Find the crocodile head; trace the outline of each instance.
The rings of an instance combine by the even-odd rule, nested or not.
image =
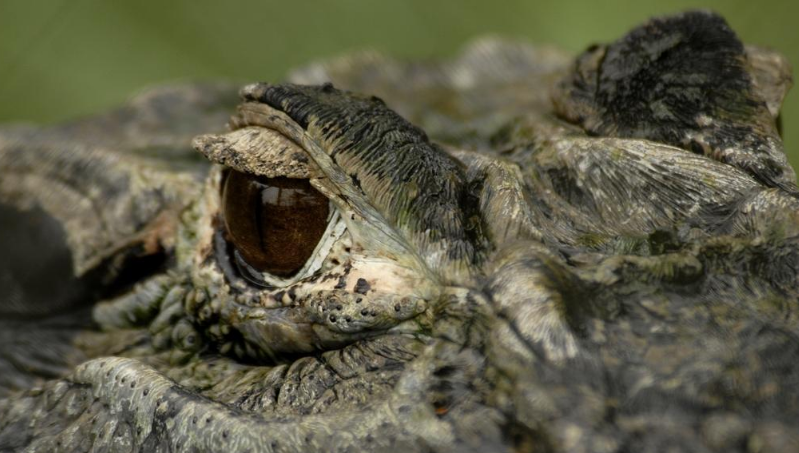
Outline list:
[[[0,204],[7,257],[1,270],[0,450],[53,451],[668,451],[794,451],[799,413],[799,319],[794,308],[799,296],[799,204],[793,171],[785,159],[777,127],[778,107],[790,84],[790,70],[779,54],[742,44],[720,17],[704,11],[651,20],[616,42],[591,48],[574,60],[552,49],[488,39],[448,62],[404,63],[374,54],[358,54],[304,67],[290,76],[292,83],[247,85],[227,131],[218,130],[236,98],[229,86],[213,85],[164,88],[143,95],[116,112],[51,128],[7,127],[0,132]]]

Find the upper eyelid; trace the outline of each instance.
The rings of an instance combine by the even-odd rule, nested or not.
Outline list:
[[[390,239],[395,250],[404,254],[413,254],[429,268],[449,279],[471,274],[482,257],[486,240],[479,229],[469,228],[470,218],[480,215],[468,201],[468,188],[465,166],[432,142],[423,131],[406,120],[378,99],[338,90],[329,85],[317,86],[252,84],[243,88],[241,93],[246,103],[239,109],[243,120],[273,127],[302,143],[312,157],[349,200],[350,208],[371,223],[385,225],[383,236]]]
[[[246,126],[227,133],[218,135],[209,134],[196,137],[193,142],[193,146],[211,161],[233,169],[242,173],[271,178],[282,177],[304,179],[319,178],[323,174],[310,158],[305,150],[290,139],[278,132],[268,128],[257,126]]]

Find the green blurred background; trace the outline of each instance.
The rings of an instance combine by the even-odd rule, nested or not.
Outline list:
[[[799,1],[771,2],[751,0],[692,2],[671,0],[658,2],[538,1],[440,1],[434,0],[394,1],[360,0],[322,1],[272,1],[150,0],[128,1],[88,0],[0,0],[0,122],[15,121],[53,122],[95,112],[114,106],[148,85],[176,80],[224,78],[243,81],[279,81],[289,68],[320,57],[338,54],[354,49],[373,48],[406,57],[433,57],[451,55],[471,38],[486,33],[501,34],[559,46],[576,53],[592,42],[612,41],[650,16],[692,8],[710,8],[723,14],[745,42],[773,47],[785,54],[794,65],[799,63]],[[786,148],[794,166],[799,168],[799,94],[790,93],[783,111]]]

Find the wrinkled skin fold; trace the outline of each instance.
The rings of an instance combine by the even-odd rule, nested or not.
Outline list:
[[[477,42],[458,57],[444,62],[402,62],[366,52],[298,68],[284,84],[252,83],[239,91],[225,84],[166,87],[143,94],[117,111],[55,127],[7,126],[0,128],[0,236],[6,255],[0,263],[0,451],[170,451],[271,452],[282,451],[791,452],[799,450],[799,203],[794,172],[787,163],[778,129],[779,107],[791,83],[790,69],[780,54],[743,44],[720,16],[699,10],[651,20],[612,43],[595,45],[573,59],[554,49],[492,39]],[[224,226],[221,189],[230,170],[256,178],[302,178],[331,202],[330,223],[310,259],[296,274],[280,278],[256,272],[245,275]]]

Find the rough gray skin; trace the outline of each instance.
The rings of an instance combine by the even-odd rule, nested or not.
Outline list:
[[[141,95],[122,110],[48,129],[15,125],[0,129],[0,314],[0,451],[307,451],[794,452],[799,450],[799,284],[799,203],[792,169],[787,165],[776,125],[780,103],[790,85],[790,69],[780,55],[741,44],[721,18],[701,11],[650,21],[613,44],[592,47],[575,60],[555,50],[492,39],[477,42],[456,59],[440,63],[403,63],[376,54],[359,54],[309,66],[293,73],[289,80],[311,86],[254,84],[240,91],[243,101],[226,134],[221,127],[236,101],[235,91],[225,85],[164,87]],[[309,178],[339,213],[314,257],[295,279],[257,288],[235,273],[219,228],[221,165],[205,166],[201,157],[248,174]]]

